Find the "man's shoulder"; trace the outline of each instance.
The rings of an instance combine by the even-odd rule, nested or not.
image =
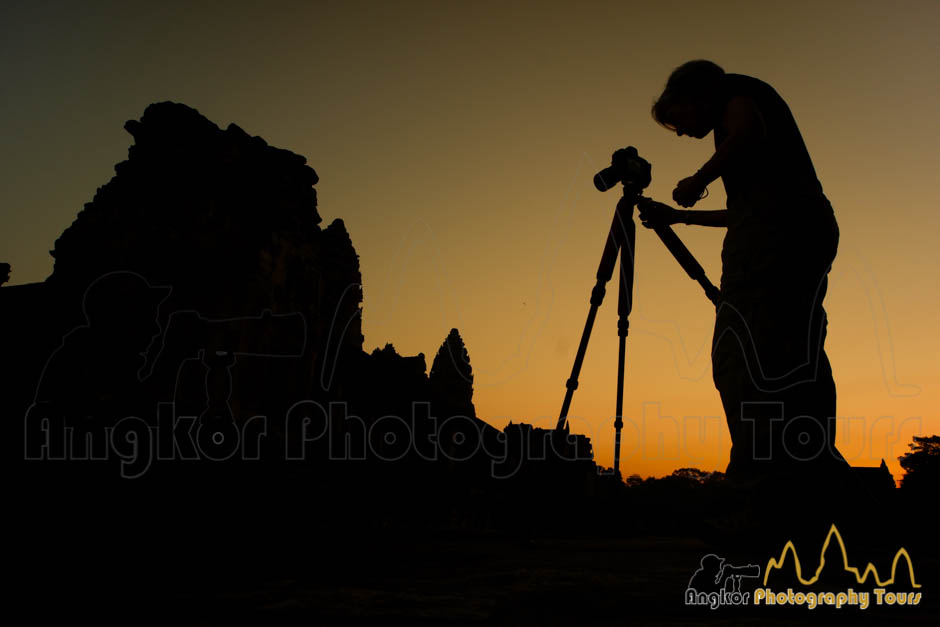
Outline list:
[[[724,78],[724,86],[726,91],[735,95],[763,92],[769,92],[776,93],[773,87],[766,82],[756,77],[740,74],[726,74]]]
[[[723,89],[723,98],[726,103],[736,97],[747,97],[754,101],[762,112],[766,115],[771,112],[782,112],[787,106],[784,100],[772,85],[762,80],[751,76],[737,74],[726,74]]]

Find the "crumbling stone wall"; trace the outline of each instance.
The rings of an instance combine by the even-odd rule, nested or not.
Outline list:
[[[341,219],[322,230],[315,187],[319,177],[303,156],[270,145],[233,124],[222,130],[191,107],[165,101],[148,106],[140,120],[131,120],[124,126],[134,139],[126,160],[115,166],[116,175],[101,188],[54,244],[54,271],[42,287],[46,298],[54,303],[61,321],[54,333],[87,323],[83,302],[86,289],[101,277],[118,270],[137,274],[151,286],[172,288],[159,306],[158,321],[163,331],[171,331],[174,312],[193,311],[204,321],[259,317],[266,310],[275,316],[300,313],[306,331],[295,338],[277,338],[278,330],[271,325],[271,343],[280,347],[293,345],[297,354],[264,359],[265,335],[255,323],[240,334],[236,330],[210,341],[196,333],[173,333],[173,338],[207,354],[219,349],[235,354],[232,408],[243,419],[260,412],[279,413],[285,405],[302,398],[330,398],[338,381],[328,374],[340,372],[349,355],[361,352],[361,279],[357,254]],[[5,307],[16,310],[15,294],[8,291]],[[114,294],[114,307],[121,307],[126,295]],[[194,377],[204,377],[199,365],[189,365]]]

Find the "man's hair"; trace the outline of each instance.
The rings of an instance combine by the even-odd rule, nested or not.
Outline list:
[[[655,121],[666,128],[674,131],[674,120],[670,120],[670,110],[677,105],[704,104],[710,100],[713,95],[720,80],[725,74],[724,70],[716,64],[707,60],[692,60],[681,65],[672,72],[660,97],[654,102],[651,112]]]

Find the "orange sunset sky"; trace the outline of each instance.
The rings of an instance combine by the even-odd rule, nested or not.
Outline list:
[[[839,390],[840,448],[853,465],[876,465],[884,457],[894,475],[913,435],[940,433],[940,289],[938,114],[940,110],[940,4],[934,1],[866,2],[437,2],[149,3],[127,1],[90,3],[4,2],[0,14],[3,77],[0,260],[13,264],[12,284],[43,280],[51,271],[53,242],[125,157],[132,139],[121,127],[153,101],[185,102],[222,127],[232,122],[271,143],[306,156],[321,178],[317,187],[324,224],[342,217],[360,256],[364,290],[363,325],[366,351],[391,342],[402,355],[425,354],[429,362],[452,326],[460,329],[472,359],[477,413],[500,429],[509,419],[553,426],[588,309],[589,294],[617,194],[595,192],[590,180],[616,148],[633,144],[654,167],[648,195],[666,202],[677,180],[693,173],[711,155],[712,141],[676,137],[653,123],[648,110],[674,67],[691,58],[709,58],[729,70],[769,81],[790,104],[841,227],[841,247],[830,278],[828,351]],[[657,476],[685,466],[724,470],[729,452],[727,430],[710,372],[711,305],[649,230],[638,230],[635,304],[627,346],[623,472]],[[599,464],[611,466],[616,374],[616,292],[613,288],[599,314],[571,411],[572,429],[592,437]],[[717,283],[722,230],[677,226],[676,230]],[[717,182],[697,209],[722,209],[725,193]]]

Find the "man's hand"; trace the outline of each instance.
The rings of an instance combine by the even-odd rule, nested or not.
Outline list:
[[[639,217],[643,226],[652,229],[661,226],[667,226],[681,222],[682,212],[667,205],[648,198],[642,198],[636,203],[639,210]]]
[[[681,207],[692,207],[702,196],[705,190],[705,186],[701,184],[695,176],[691,176],[679,181],[673,192],[673,198]]]

